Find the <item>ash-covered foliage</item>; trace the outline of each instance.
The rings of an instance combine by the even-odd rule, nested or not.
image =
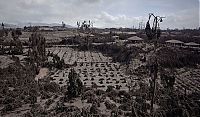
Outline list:
[[[41,99],[47,99],[51,97],[52,95],[60,92],[60,89],[58,85],[54,83],[46,82],[41,82],[39,83],[35,80],[36,72],[34,72],[33,66],[26,64],[26,63],[22,65],[22,64],[18,62],[13,62],[15,63],[12,63],[6,68],[0,70],[0,77],[1,75],[0,81],[1,85],[0,86],[0,105],[4,106],[3,107],[0,111],[2,116],[3,115],[6,114],[6,113],[12,111],[16,111],[14,110],[23,106],[21,105],[30,104],[34,104],[38,102],[37,97],[41,97]]]
[[[187,66],[195,66],[196,64],[200,64],[200,53],[196,51],[181,50],[176,48],[163,47],[162,49],[161,47],[161,49],[157,51],[158,61],[161,66],[166,67],[177,68]]]

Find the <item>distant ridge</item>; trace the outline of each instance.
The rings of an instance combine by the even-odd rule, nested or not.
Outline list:
[[[10,24],[4,23],[4,28],[18,28],[18,26],[14,24]],[[0,30],[2,28],[1,24],[0,26]]]
[[[58,26],[62,26],[62,24],[56,23],[49,23],[51,24],[45,23],[20,23],[16,24],[4,23],[4,27],[7,28],[23,28],[25,26],[47,26],[51,27]],[[75,28],[73,26],[69,25],[66,24],[65,27],[68,28]]]

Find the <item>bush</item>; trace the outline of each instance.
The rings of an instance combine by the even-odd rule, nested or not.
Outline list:
[[[95,94],[98,96],[105,94],[105,91],[98,89],[95,91]]]
[[[98,88],[98,85],[96,83],[92,82],[92,86],[90,87],[94,88]]]
[[[33,96],[26,96],[24,100],[24,101],[27,105],[29,102],[29,104],[33,104],[37,102],[37,97],[32,95]]]
[[[113,103],[109,102],[111,101],[106,100],[104,104],[105,104],[106,108],[110,110],[111,108],[112,110],[118,107]]]
[[[47,93],[48,91],[51,92],[56,93],[60,91],[60,86],[54,82],[50,82],[52,83],[47,83],[44,85],[44,89]]]
[[[119,109],[115,109],[117,110],[113,110],[111,113],[118,117],[119,115],[123,115],[123,111]]]
[[[96,105],[94,104],[93,104],[90,109],[90,113],[93,114],[98,114],[99,112],[99,111]]]
[[[55,102],[54,100],[50,99],[48,99],[45,103],[45,108],[48,108],[51,104]]]
[[[30,111],[32,114],[32,115],[36,117],[37,116],[44,116],[48,114],[46,110],[44,110],[40,104],[35,104],[33,105],[32,106],[32,107]]]
[[[102,79],[101,81],[99,81],[100,84],[104,84],[103,83]]]
[[[116,89],[119,90],[120,90],[121,86],[122,85],[116,85]]]
[[[87,99],[87,103],[94,103],[98,102],[97,97],[96,99],[96,95],[95,97],[88,97]]]
[[[9,111],[13,111],[15,109],[13,105],[11,104],[6,104],[1,111],[3,115],[4,114],[7,113]]]
[[[41,99],[47,99],[51,97],[52,96],[48,93],[43,91],[41,94]]]
[[[3,99],[3,104],[9,104],[14,102],[16,100],[14,98],[10,97],[6,96],[8,97],[5,97],[4,101]]]
[[[87,99],[91,97],[91,98],[95,97],[95,95],[94,91],[90,90],[86,91],[86,92],[82,94],[82,100],[83,100]]]
[[[121,96],[123,95],[124,97],[130,99],[131,97],[129,93],[125,91],[119,91],[118,95]]]
[[[131,111],[131,104],[127,103],[120,105],[119,108],[120,109],[124,111]]]
[[[33,117],[32,113],[29,111],[28,111],[22,115],[24,116],[22,117]]]
[[[113,90],[114,86],[108,85],[110,86],[107,86],[106,92],[109,92]]]

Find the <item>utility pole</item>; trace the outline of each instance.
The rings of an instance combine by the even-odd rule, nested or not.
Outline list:
[[[162,22],[164,17],[156,16],[152,13],[150,13],[149,16],[149,20],[147,22],[145,30],[147,36],[149,40],[155,39],[154,42],[154,57],[155,57],[152,63],[151,64],[151,70],[150,68],[151,72],[152,84],[151,88],[152,86],[152,91],[151,106],[151,115],[154,116],[154,110],[153,106],[155,99],[154,100],[155,96],[156,86],[156,81],[158,73],[158,63],[156,54],[157,46],[157,41],[159,38],[161,33],[160,30],[159,26],[159,22]],[[151,29],[150,24],[149,22],[151,18],[152,17],[154,18],[153,23],[153,25]]]

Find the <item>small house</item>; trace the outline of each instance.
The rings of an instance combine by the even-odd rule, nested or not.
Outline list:
[[[184,42],[177,40],[167,40],[169,41],[165,41],[167,45],[178,46],[183,46]]]
[[[143,39],[137,36],[133,36],[127,39],[129,43],[139,43],[143,42]]]

